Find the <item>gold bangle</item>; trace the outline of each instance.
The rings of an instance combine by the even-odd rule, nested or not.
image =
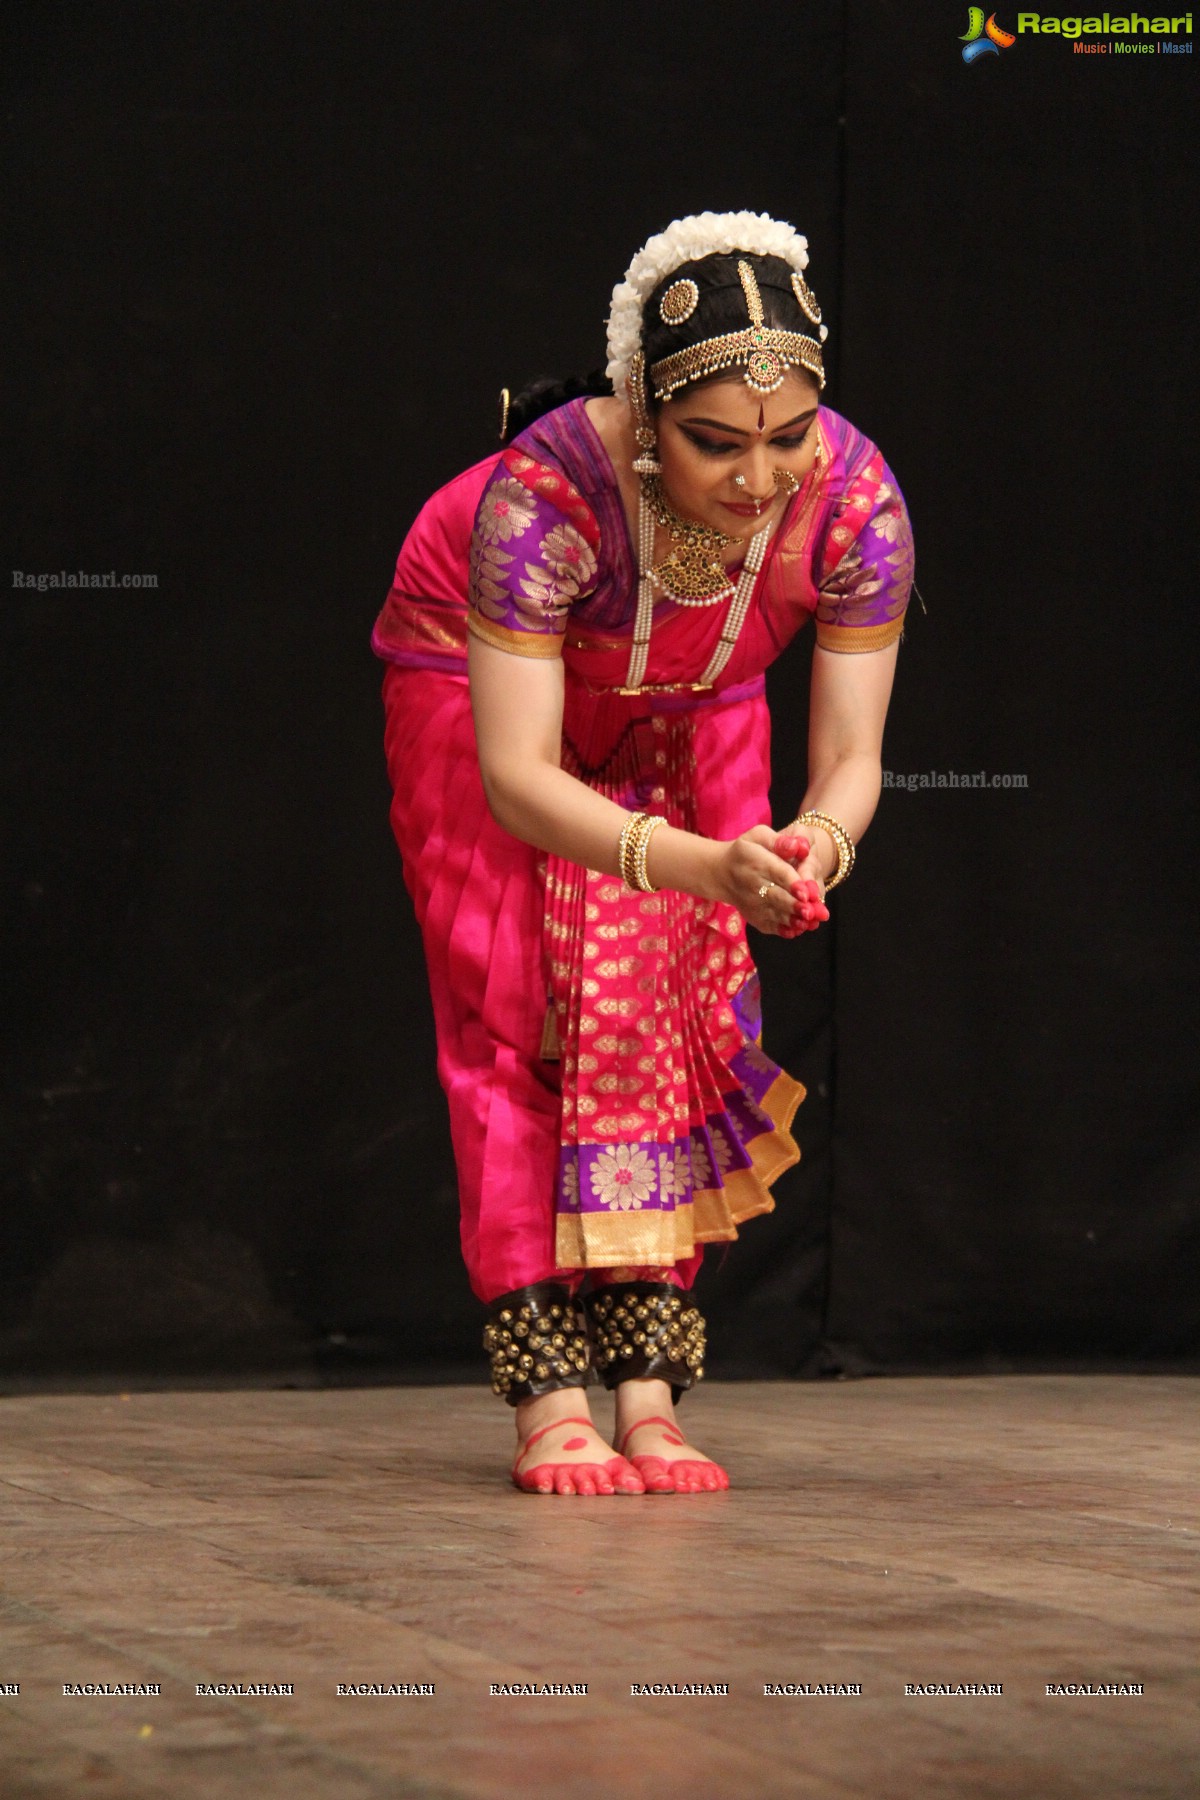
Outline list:
[[[799,827],[807,823],[823,827],[834,842],[838,857],[837,869],[824,885],[827,894],[849,875],[853,868],[856,855],[855,845],[848,832],[836,819],[821,811],[811,809],[797,815],[792,825]],[[790,825],[784,832],[792,830]]]
[[[637,839],[634,854],[634,863],[635,885],[640,892],[651,893],[659,891],[657,886],[649,881],[647,867],[647,857],[650,840],[659,827],[667,823],[666,819],[660,816],[650,816],[647,820]]]
[[[630,889],[635,891],[639,888],[638,867],[641,846],[648,825],[649,815],[643,814],[638,816],[634,829],[630,835],[627,854],[626,884]]]
[[[658,892],[657,888],[649,881],[647,869],[647,849],[650,838],[656,829],[667,822],[665,818],[640,812],[629,816],[620,835],[618,850],[619,873],[628,890],[644,892]]]
[[[627,888],[633,888],[632,874],[633,870],[632,855],[633,843],[643,827],[648,815],[640,812],[629,815],[620,834],[618,849],[619,873]]]

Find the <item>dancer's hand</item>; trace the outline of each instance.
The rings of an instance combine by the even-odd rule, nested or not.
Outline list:
[[[777,835],[776,852],[794,866],[799,887],[797,917],[793,924],[781,931],[780,935],[792,937],[814,930],[831,916],[824,903],[825,885],[816,853],[807,837],[798,833]]]
[[[717,844],[714,897],[735,906],[751,925],[768,935],[793,935],[802,917],[801,904],[810,905],[795,868],[776,851],[778,834],[768,826],[758,826],[729,842]]]

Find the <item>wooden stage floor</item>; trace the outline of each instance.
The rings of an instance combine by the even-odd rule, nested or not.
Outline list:
[[[1189,1800],[1200,1792],[1197,1379],[1181,1376],[1033,1376],[705,1386],[683,1402],[698,1443],[725,1458],[737,1487],[726,1495],[585,1501],[520,1495],[503,1480],[511,1415],[482,1388],[183,1392],[0,1399],[3,1602],[0,1629],[0,1783],[3,1800],[317,1800],[457,1800],[489,1796],[858,1800]],[[492,1684],[581,1684],[587,1695],[492,1694]],[[63,1693],[90,1684],[160,1685],[158,1695]],[[339,1684],[432,1686],[433,1693],[337,1694]],[[630,1694],[632,1684],[727,1687],[728,1693]],[[291,1694],[196,1693],[236,1683],[292,1688]],[[1141,1691],[1046,1693],[1070,1684]]]

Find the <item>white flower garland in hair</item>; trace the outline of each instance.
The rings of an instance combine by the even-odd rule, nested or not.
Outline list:
[[[667,275],[682,265],[715,253],[726,254],[738,251],[779,257],[801,274],[808,265],[807,239],[786,222],[771,219],[768,215],[745,211],[721,214],[707,212],[678,219],[646,243],[633,260],[623,280],[613,290],[612,306],[607,324],[608,374],[617,393],[621,395],[633,358],[641,346],[643,307],[648,296]],[[827,336],[827,327],[823,323],[818,332],[823,343]]]

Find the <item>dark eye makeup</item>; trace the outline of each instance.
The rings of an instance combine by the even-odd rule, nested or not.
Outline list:
[[[738,452],[743,449],[743,445],[728,440],[706,437],[685,427],[679,427],[691,443],[705,455],[720,456]],[[784,451],[801,448],[808,434],[807,429],[800,433],[794,433],[767,440],[775,447]]]

